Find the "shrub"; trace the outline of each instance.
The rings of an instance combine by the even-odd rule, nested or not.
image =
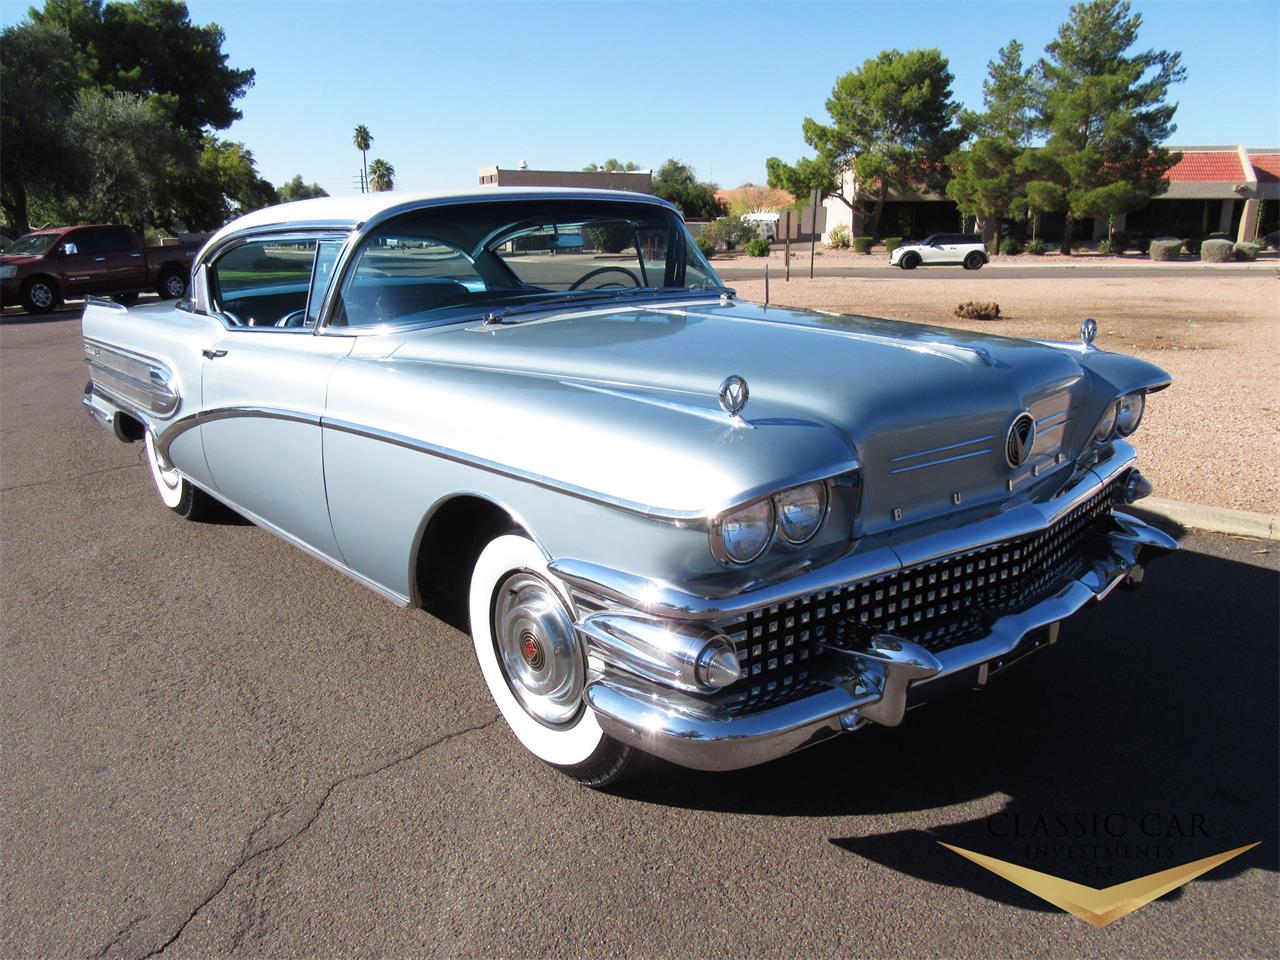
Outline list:
[[[1192,237],[1183,240],[1183,248],[1190,254],[1200,256],[1203,239]]]
[[[1047,245],[1044,240],[1034,239],[1026,243],[1025,252],[1032,255],[1039,256],[1044,255],[1047,249]]]
[[[1016,237],[1006,237],[1001,240],[999,247],[999,253],[1005,255],[1017,255],[1023,252],[1023,245]]]
[[[751,239],[759,236],[759,232],[755,225],[745,220],[740,216],[728,216],[719,218],[706,224],[701,231],[700,236],[705,236],[714,243],[723,244],[726,250],[732,250],[736,246],[744,244]]]
[[[717,245],[714,239],[706,236],[704,231],[695,238],[695,243],[699,250],[705,257],[710,258],[716,253]]]
[[[1255,261],[1262,248],[1261,244],[1246,242],[1234,245],[1234,259],[1241,261]]]
[[[1097,244],[1097,253],[1104,255],[1111,255],[1115,253],[1113,241],[1104,238]]]
[[[1201,245],[1200,254],[1202,261],[1217,263],[1226,262],[1232,260],[1234,256],[1234,245],[1231,241],[1223,239],[1204,240]]]
[[[999,318],[1001,313],[998,303],[992,302],[968,301],[958,305],[954,312],[956,316],[963,319],[986,320],[995,320]]]
[[[850,247],[851,243],[851,234],[849,228],[843,224],[839,224],[831,229],[827,238],[826,244],[829,248],[836,249],[846,249]]]
[[[745,246],[745,251],[749,256],[756,257],[767,257],[770,252],[771,245],[768,239],[763,237],[755,237],[746,241]]]
[[[1222,232],[1213,232],[1208,234],[1203,238],[1206,240],[1229,240],[1230,236],[1226,233]]]
[[[860,236],[853,239],[854,248],[857,253],[865,255],[870,254],[874,243],[874,238],[869,236]]]
[[[1131,236],[1130,245],[1141,254],[1147,254],[1151,243],[1151,239],[1145,236],[1136,234]]]
[[[888,237],[883,240],[883,244],[886,254],[892,254],[895,249],[902,245],[904,238],[900,237]]]
[[[1154,261],[1176,261],[1182,251],[1183,241],[1175,238],[1158,238],[1150,241],[1149,250],[1150,259]]]
[[[1272,231],[1274,232],[1258,238],[1258,242],[1263,248],[1280,249],[1280,231]]]

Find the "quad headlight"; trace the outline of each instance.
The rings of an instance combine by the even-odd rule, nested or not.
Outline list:
[[[806,543],[815,537],[827,516],[829,500],[827,481],[816,481],[791,488],[719,516],[711,524],[711,541],[713,553],[723,562],[734,564],[746,564],[760,557],[768,548],[776,536],[786,543],[796,546]]]
[[[1139,392],[1126,395],[1119,400],[1116,406],[1116,428],[1119,434],[1126,437],[1135,432],[1141,421],[1145,407],[1145,395]]]
[[[787,542],[797,545],[807,542],[817,533],[826,514],[827,506],[827,491],[825,482],[819,481],[783,491],[775,497],[779,531]]]
[[[759,557],[768,546],[772,538],[775,524],[773,499],[765,499],[721,516],[712,527],[712,544],[718,555],[731,562],[741,564],[747,563]]]
[[[1140,424],[1145,408],[1145,393],[1140,391],[1125,395],[1108,405],[1094,430],[1091,440],[1094,445],[1102,445],[1118,436],[1127,437],[1133,434]]]

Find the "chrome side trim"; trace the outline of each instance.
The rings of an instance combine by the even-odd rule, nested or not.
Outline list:
[[[819,469],[801,473],[777,483],[744,491],[727,503],[704,509],[692,510],[674,510],[636,502],[595,491],[519,468],[507,466],[476,456],[390,431],[327,417],[321,421],[324,428],[386,442],[552,490],[577,498],[653,519],[683,525],[700,525],[708,523],[715,516],[788,488],[817,480],[841,476],[858,470],[859,463],[854,459]]]
[[[939,678],[985,667],[1015,651],[1030,632],[1057,623],[1091,602],[1100,601],[1125,578],[1138,573],[1146,553],[1176,549],[1176,543],[1165,534],[1133,518],[1115,514],[1120,530],[1103,535],[1111,553],[1079,579],[1065,582],[1055,594],[1022,612],[998,618],[986,638],[933,654],[911,642],[891,635],[879,635],[868,653],[839,652],[816,682],[820,688],[810,695],[757,713],[732,714],[714,702],[669,690],[632,676],[609,672],[589,683],[583,695],[604,731],[620,741],[683,766],[707,770],[731,770],[766,762],[873,722],[893,726],[901,722],[908,704],[928,698],[921,688]]]
[[[106,386],[109,391],[162,418],[171,415],[177,408],[181,398],[174,384],[173,373],[167,365],[153,358],[114,347],[86,337],[83,341],[84,358],[94,382]]]
[[[318,426],[322,422],[319,415],[285,409],[255,406],[227,406],[193,413],[179,419],[168,425],[156,435],[157,450],[167,461],[170,446],[177,437],[203,424],[225,419],[242,418],[252,418],[269,419],[296,422]]]
[[[710,596],[698,595],[672,584],[569,558],[554,559],[549,566],[553,573],[583,592],[657,616],[693,619],[709,619],[734,617],[805,595],[872,578],[942,557],[1031,534],[1050,526],[1064,515],[1102,489],[1105,485],[1137,461],[1131,446],[1117,442],[1112,458],[1075,478],[1053,499],[1042,502],[1025,502],[995,516],[889,547],[851,553],[824,566],[780,581],[750,585],[743,589]]]
[[[889,470],[890,475],[900,474],[934,466],[963,460],[992,453],[994,448],[988,447],[974,451],[897,468]]]
[[[900,455],[890,459],[889,463],[896,463],[934,454],[942,453],[980,443],[988,442],[995,439],[994,435],[988,434],[970,439],[949,444],[942,446]]]

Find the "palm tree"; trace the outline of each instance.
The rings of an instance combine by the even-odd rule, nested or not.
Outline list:
[[[367,160],[367,153],[374,139],[366,125],[360,124],[354,128],[353,142],[355,146],[362,154],[363,177],[362,182],[362,192],[367,192],[369,180]]]
[[[380,158],[375,158],[369,165],[369,185],[371,190],[377,192],[394,190],[394,183],[395,169],[390,163]]]

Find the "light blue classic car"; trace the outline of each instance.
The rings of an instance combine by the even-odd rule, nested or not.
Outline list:
[[[408,199],[392,194],[310,200],[256,211],[218,231],[195,260],[188,301],[130,308],[95,300],[84,311],[85,407],[123,441],[143,441],[161,500],[186,519],[226,505],[402,606],[420,606],[469,629],[486,686],[517,739],[539,758],[596,787],[616,781],[642,752],[710,771],[754,765],[870,723],[899,725],[907,708],[950,686],[982,686],[1020,657],[1056,641],[1059,621],[1123,583],[1139,581],[1145,560],[1177,545],[1165,534],[1114,508],[1149,494],[1130,443],[1149,395],[1170,383],[1155,365],[1095,349],[1090,321],[1077,342],[1039,343],[890,321],[739,303],[698,251],[673,206],[649,196],[613,192],[493,189]]]

